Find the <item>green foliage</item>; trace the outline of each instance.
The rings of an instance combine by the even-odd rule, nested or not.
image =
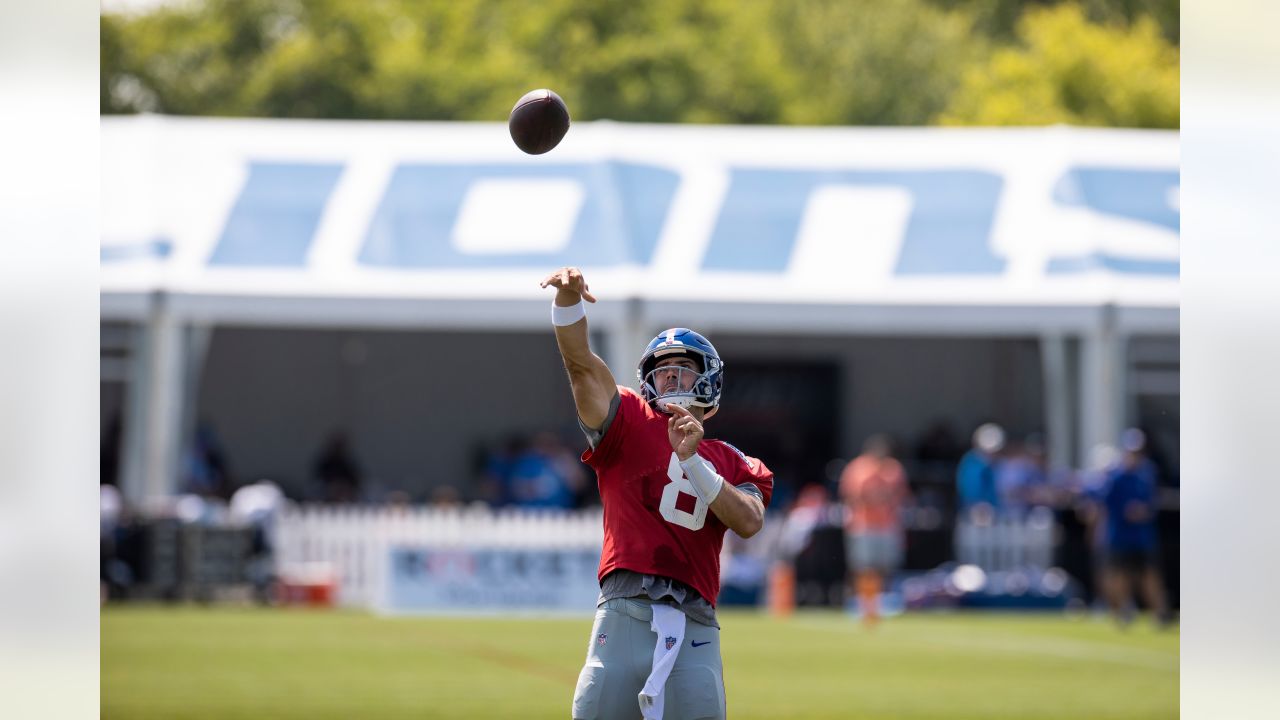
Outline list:
[[[1130,27],[1090,24],[1079,6],[1067,4],[1028,12],[1019,22],[1017,30],[1019,46],[997,49],[986,63],[970,67],[946,111],[937,118],[943,124],[1014,125],[1064,124],[1174,128],[1179,126],[1179,51],[1163,39],[1155,22],[1144,17]]]
[[[700,0],[539,0],[208,0],[162,7],[143,14],[101,17],[101,112],[106,113],[156,112],[185,115],[458,120],[502,120],[521,94],[536,87],[552,87],[567,100],[575,120],[611,119],[638,122],[888,125],[926,124],[942,117],[954,123],[967,117],[957,105],[957,92],[973,86],[972,73],[987,69],[1002,52],[1000,43],[1027,43],[1013,23],[1029,0]],[[1165,7],[1169,0],[1085,0],[1092,7]],[[1115,83],[1112,64],[1098,63],[1097,86],[1078,89],[1099,94]],[[1031,97],[1030,109],[1053,103]],[[1047,109],[1029,117],[1060,117]]]
[[[1180,0],[930,0],[937,6],[954,9],[959,8],[972,14],[976,29],[1000,41],[1008,41],[1014,38],[1018,22],[1026,11],[1055,5],[1068,1],[1081,6],[1091,21],[1104,24],[1131,24],[1146,16],[1157,22],[1165,38],[1176,44],[1179,40]]]
[[[981,56],[983,42],[973,36],[968,16],[940,11],[926,3],[913,0],[825,0],[780,5],[773,27],[778,28],[791,92],[782,118],[785,123],[887,125],[922,124],[945,107],[948,96],[959,83],[962,67]]]

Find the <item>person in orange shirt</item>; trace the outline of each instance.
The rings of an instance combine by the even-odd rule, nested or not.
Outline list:
[[[879,618],[878,600],[885,581],[901,565],[903,554],[903,531],[900,514],[910,497],[906,476],[901,464],[890,455],[890,444],[886,435],[876,434],[866,440],[861,454],[847,465],[840,478],[840,495],[846,506],[846,556],[849,569],[849,590],[856,595],[864,622],[872,626]]]

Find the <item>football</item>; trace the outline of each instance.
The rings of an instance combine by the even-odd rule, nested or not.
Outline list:
[[[509,120],[509,128],[512,139],[523,152],[534,155],[544,154],[557,146],[569,129],[570,117],[566,103],[554,92],[547,89],[532,90],[520,98],[511,112]]]

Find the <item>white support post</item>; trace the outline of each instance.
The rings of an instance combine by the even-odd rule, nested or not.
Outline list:
[[[154,296],[147,325],[141,329],[142,340],[138,345],[139,353],[130,387],[128,434],[122,491],[129,503],[135,506],[145,504],[149,499],[174,494],[178,489],[178,475],[181,438],[183,387],[183,340],[181,330],[165,294],[159,293]]]
[[[1062,333],[1044,334],[1040,339],[1044,398],[1046,445],[1048,467],[1053,469],[1073,466],[1071,438],[1071,386],[1068,368],[1067,343]]]
[[[1092,449],[1100,444],[1115,446],[1123,426],[1125,404],[1124,339],[1115,329],[1112,308],[1104,308],[1099,326],[1084,337],[1081,344],[1079,456],[1081,463],[1086,464],[1090,461]]]
[[[198,421],[196,414],[198,404],[199,386],[213,330],[209,323],[191,323],[180,333],[183,343],[181,390],[179,448],[180,453],[183,440],[195,437]]]
[[[144,441],[144,421],[147,402],[146,371],[146,352],[147,330],[144,325],[129,328],[129,361],[122,417],[121,458],[119,473],[119,488],[125,500],[131,505],[135,505],[143,495]]]
[[[646,345],[652,338],[655,333],[650,332],[644,319],[639,299],[629,299],[620,320],[606,329],[604,358],[615,378],[617,384],[639,390],[639,385],[636,375],[636,365]]]

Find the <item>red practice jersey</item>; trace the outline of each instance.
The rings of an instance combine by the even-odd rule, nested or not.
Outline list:
[[[599,579],[618,569],[669,577],[691,586],[714,606],[718,596],[720,581],[719,557],[726,527],[696,494],[691,483],[685,477],[669,441],[667,427],[669,416],[653,409],[633,390],[619,386],[621,396],[617,412],[596,449],[588,449],[581,458],[596,471],[604,512],[604,538]],[[761,491],[766,508],[773,492],[773,473],[757,459],[748,456],[725,442],[703,438],[697,450],[730,485],[752,484]]]

